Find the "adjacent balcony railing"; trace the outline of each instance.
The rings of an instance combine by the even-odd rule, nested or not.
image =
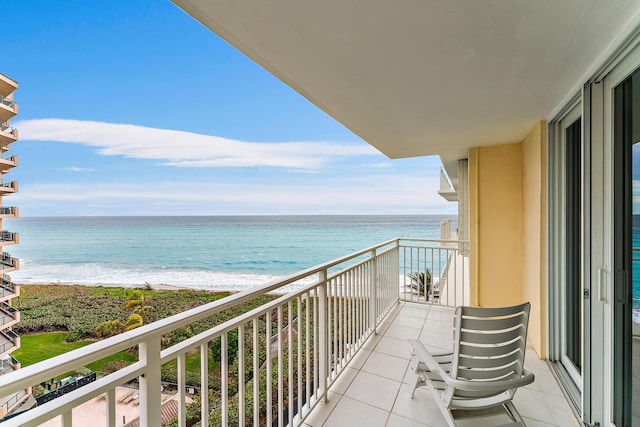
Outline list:
[[[0,279],[0,299],[17,297],[19,293],[19,287],[14,284],[10,276],[3,273]]]
[[[0,95],[0,122],[5,122],[18,113],[18,106],[12,99]]]
[[[2,252],[1,259],[0,267],[0,271],[12,270],[16,270],[19,269],[19,261],[17,258],[13,258],[10,254],[6,252]]]
[[[20,342],[20,338],[16,333],[8,329],[0,331],[0,354],[2,354],[19,347]],[[20,390],[16,390],[6,394],[1,394],[0,396],[10,395],[19,391]]]
[[[18,360],[13,357],[13,356],[10,355],[0,359],[0,375],[3,375],[9,372],[12,372],[20,368],[20,364]]]
[[[14,217],[18,217],[19,211],[17,207],[0,207],[0,218]]]
[[[451,201],[458,201],[458,196],[457,192],[451,183],[444,168],[442,166],[440,169],[440,184],[438,194],[445,198],[446,200]]]
[[[11,244],[15,244],[19,243],[19,234],[15,232],[11,232],[6,230],[2,230],[0,233],[0,244],[4,245]]]
[[[464,270],[466,242],[394,239],[251,290],[245,291],[115,336],[0,377],[0,396],[12,394],[126,349],[137,347],[138,361],[55,400],[7,420],[4,425],[36,426],[61,414],[62,426],[71,426],[73,421],[72,408],[101,395],[107,404],[105,425],[115,425],[115,387],[136,379],[139,383],[140,426],[160,426],[161,365],[172,362],[177,366],[178,425],[186,426],[187,387],[201,390],[200,416],[202,425],[300,425],[316,405],[327,398],[328,389],[390,310],[402,299],[450,305],[467,294],[467,283],[456,275]],[[268,293],[280,293],[289,292],[261,306],[169,347],[162,348],[162,337],[175,330]],[[194,385],[186,376],[186,355],[196,351],[202,356],[199,383]],[[209,366],[211,346],[219,349],[213,366]],[[215,381],[208,375],[212,369],[216,369]],[[421,272],[425,276],[421,286],[419,282]]]
[[[20,318],[20,314],[18,310],[5,302],[0,302],[0,327],[5,327],[8,325],[18,322]]]
[[[10,125],[8,121],[0,123],[0,143],[8,143],[15,142],[18,138],[18,130]],[[0,151],[4,151],[8,150],[8,145],[6,146],[0,146]]]
[[[18,185],[17,181],[11,180],[0,180],[0,193],[12,193],[18,191]]]
[[[18,156],[12,153],[4,152],[0,155],[0,171],[3,171],[3,173],[7,171],[12,168],[16,167],[18,164]]]

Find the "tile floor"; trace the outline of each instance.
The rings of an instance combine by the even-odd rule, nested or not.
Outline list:
[[[409,427],[447,427],[429,390],[422,388],[417,391],[414,399],[409,398],[416,377],[409,365],[411,347],[405,339],[417,338],[433,349],[449,349],[452,342],[451,330],[453,310],[448,308],[411,303],[400,303],[389,314],[385,320],[378,328],[378,334],[368,340],[330,389],[328,403],[317,407],[305,420],[304,425],[310,427],[370,426]],[[544,361],[538,359],[533,349],[528,349],[525,366],[537,376],[534,383],[519,390],[513,401],[529,427],[544,427],[549,426],[566,427],[579,425],[557,383]],[[484,424],[471,419],[462,421],[461,425],[479,427]],[[498,420],[485,419],[491,424]]]

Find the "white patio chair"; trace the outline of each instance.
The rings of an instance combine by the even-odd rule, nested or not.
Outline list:
[[[449,426],[456,427],[456,417],[463,418],[493,415],[505,412],[512,421],[499,427],[525,426],[524,421],[512,403],[512,399],[518,387],[534,382],[534,375],[524,369],[524,361],[530,304],[526,303],[518,306],[495,308],[458,307],[455,312],[453,353],[432,353],[419,341],[414,339],[408,340],[414,349],[411,366],[419,376],[411,396],[413,398],[416,388],[425,385],[431,390],[440,409]]]

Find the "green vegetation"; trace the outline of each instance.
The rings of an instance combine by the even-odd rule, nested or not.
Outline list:
[[[144,315],[137,313],[143,317],[145,323],[149,323],[221,298],[228,296],[230,292],[211,292],[192,290],[158,291],[142,289],[130,289],[110,287],[91,287],[76,285],[23,285],[21,289],[21,296],[13,300],[13,305],[21,311],[21,321],[13,327],[19,335],[49,332],[67,331],[66,341],[73,341],[90,338],[99,338],[95,329],[104,321],[116,321],[125,324],[130,314],[126,310],[133,309],[134,313],[139,306]],[[134,303],[125,310],[121,308],[127,306],[136,298],[141,298],[143,302],[141,306]],[[144,307],[151,305],[153,310]],[[236,313],[243,308],[239,307]]]
[[[83,340],[85,341],[65,342],[66,333],[46,333],[42,334],[21,336],[21,347],[12,354],[20,361],[22,367],[25,367],[90,344],[95,341]],[[128,364],[138,359],[130,353],[122,351],[87,366],[90,370],[97,372],[106,372],[105,365],[114,361],[124,361]]]
[[[21,297],[14,299],[14,305],[21,310],[22,321],[13,328],[22,336],[22,348],[14,354],[25,366],[89,344],[98,339],[120,333],[135,314],[139,323],[146,324],[230,295],[227,291],[214,293],[192,290],[155,291],[150,289],[134,289],[55,285],[28,285],[22,287]],[[230,422],[234,425],[240,405],[244,405],[247,423],[252,421],[253,405],[258,405],[261,421],[266,415],[265,403],[268,383],[272,383],[272,399],[278,400],[277,389],[281,387],[284,393],[284,406],[288,406],[288,382],[278,383],[276,359],[267,360],[266,349],[271,345],[271,339],[278,335],[277,318],[282,319],[283,343],[283,378],[287,378],[290,356],[293,364],[292,377],[295,385],[300,371],[305,381],[306,360],[297,361],[298,345],[303,353],[313,343],[314,316],[310,314],[311,335],[307,335],[298,316],[305,316],[308,301],[298,301],[253,321],[248,322],[227,332],[227,373]],[[175,330],[162,336],[162,347],[166,348],[267,303],[278,296],[264,295],[243,304]],[[211,425],[218,425],[221,416],[220,407],[222,372],[221,361],[223,354],[221,339],[217,338],[208,343],[208,384],[211,413]],[[86,366],[97,372],[114,372],[137,360],[137,350],[132,348]],[[186,355],[186,383],[200,388],[200,351],[195,349]],[[177,361],[173,360],[162,366],[161,376],[163,381],[177,383]],[[257,378],[260,400],[254,403],[252,391],[247,393],[243,402],[239,401],[238,391],[241,383],[247,391],[252,390]],[[199,421],[199,401],[188,407],[190,422]],[[253,358],[257,350],[258,372],[254,372]],[[258,343],[253,343],[253,329],[257,325]],[[243,375],[239,375],[239,360],[244,360]],[[271,379],[267,376],[266,365],[272,365]],[[285,332],[290,319],[294,333]],[[240,343],[244,349],[244,358],[239,357]],[[297,390],[293,390],[293,397],[297,396]],[[291,333],[291,342],[286,341]]]

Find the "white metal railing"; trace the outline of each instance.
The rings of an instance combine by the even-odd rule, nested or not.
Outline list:
[[[391,308],[407,293],[401,278],[407,272],[414,252],[428,244],[453,254],[455,242],[411,240],[408,247],[402,239],[394,239],[251,290],[233,295],[95,343],[0,377],[0,396],[9,395],[137,345],[138,361],[57,399],[5,421],[4,425],[36,426],[61,414],[62,426],[72,426],[72,408],[103,394],[107,425],[115,426],[116,387],[135,379],[139,380],[140,426],[160,426],[161,365],[175,362],[177,369],[178,426],[186,426],[186,387],[201,386],[200,415],[202,425],[299,425],[318,403],[326,399],[328,389]],[[163,335],[267,293],[292,288],[296,290],[163,350],[161,345]],[[186,357],[196,350],[201,355],[199,384],[187,384]],[[445,267],[432,259],[433,272],[440,275]],[[209,367],[210,349],[217,349],[213,364]],[[218,386],[210,377],[212,370]],[[426,301],[417,294],[415,300]]]
[[[469,282],[469,245],[468,241],[450,240],[439,240],[403,239],[404,241],[401,246],[400,261],[403,292],[401,294],[401,300],[416,302],[427,302],[449,306],[468,305],[470,301]]]

